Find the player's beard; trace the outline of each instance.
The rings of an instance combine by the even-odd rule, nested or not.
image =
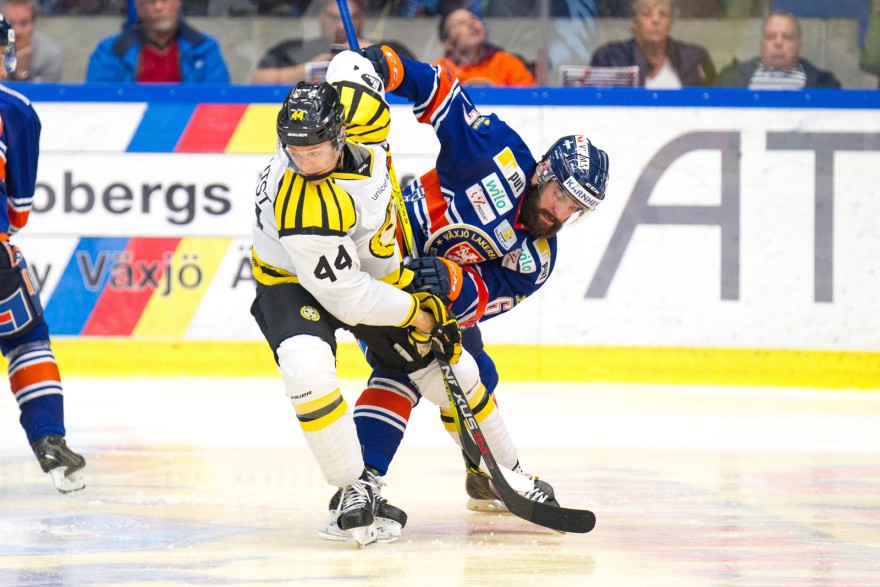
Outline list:
[[[527,188],[523,196],[523,201],[520,213],[520,222],[525,225],[530,235],[537,239],[544,239],[554,237],[562,227],[562,223],[555,219],[551,221],[545,214],[547,212],[539,207],[540,195],[540,184],[531,184]]]

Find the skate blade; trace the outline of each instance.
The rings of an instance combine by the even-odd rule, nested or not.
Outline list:
[[[51,470],[48,472],[57,490],[62,493],[68,493],[84,489],[85,484],[80,472],[77,471],[69,475],[65,475],[67,467],[62,466]]]
[[[505,504],[499,500],[495,499],[481,499],[469,498],[466,505],[467,509],[477,512],[486,513],[509,513],[509,511]]]
[[[363,548],[377,542],[377,535],[376,526],[375,522],[373,524],[350,529],[346,531],[354,540],[358,544],[359,548]]]
[[[375,543],[390,543],[395,541],[400,538],[402,527],[398,522],[387,518],[380,517],[376,517],[375,521],[376,535]],[[356,542],[355,538],[345,531],[339,528],[337,522],[337,514],[334,512],[330,512],[327,518],[318,531],[320,537],[328,540],[350,542]]]

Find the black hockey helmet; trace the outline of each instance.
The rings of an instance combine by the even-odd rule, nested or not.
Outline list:
[[[0,13],[0,44],[4,46],[5,60],[5,67],[7,72],[11,73],[15,71],[17,63],[15,37],[15,32],[8,20]]]
[[[569,223],[581,220],[595,210],[599,203],[604,200],[609,170],[608,156],[603,150],[596,148],[585,135],[571,135],[562,137],[555,142],[542,158],[538,168],[540,181],[545,182],[552,179],[558,182],[566,192],[582,207],[582,211],[570,219]]]
[[[344,124],[345,111],[338,92],[331,84],[324,82],[317,84],[309,84],[300,81],[288,94],[278,114],[277,121],[277,131],[280,142],[284,145],[309,146],[333,140],[335,149],[340,149],[345,139],[339,134]]]

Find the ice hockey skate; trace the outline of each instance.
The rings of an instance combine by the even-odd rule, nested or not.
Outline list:
[[[467,469],[465,488],[469,498],[465,507],[473,511],[489,513],[503,513],[508,512],[508,508],[498,496],[495,490],[490,476],[481,469],[470,466]],[[528,499],[550,505],[559,506],[554,494],[553,488],[550,484],[524,472],[517,463],[515,468],[504,476],[515,490]]]
[[[336,516],[336,528],[362,547],[375,543],[378,539],[377,517],[382,479],[369,470],[364,470],[359,480],[353,484],[339,490],[340,497],[336,509],[330,513]]]
[[[376,543],[392,543],[400,537],[402,529],[407,523],[407,514],[401,509],[388,503],[384,498],[380,496],[375,518],[377,536]],[[348,533],[339,528],[337,521],[338,517],[338,507],[341,493],[339,489],[330,500],[327,518],[318,531],[321,537],[330,540],[354,542],[354,538]]]
[[[65,439],[59,435],[49,435],[32,443],[32,448],[38,460],[43,471],[49,474],[57,490],[62,493],[66,493],[81,490],[85,487],[81,472],[86,463],[84,458],[67,447]]]

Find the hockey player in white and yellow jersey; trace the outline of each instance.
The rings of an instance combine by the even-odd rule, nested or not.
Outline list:
[[[429,294],[408,294],[404,289],[412,278],[396,242],[397,212],[388,154],[384,145],[390,118],[381,85],[368,61],[348,51],[343,63],[332,64],[327,77],[337,83],[298,84],[286,98],[277,117],[278,147],[257,188],[252,262],[257,288],[251,311],[272,349],[306,439],[328,483],[341,489],[336,507],[338,528],[362,545],[376,541],[382,479],[365,468],[352,415],[340,391],[335,369],[336,329],[347,328],[368,347],[371,361],[393,371],[409,374],[413,381],[442,390],[442,380],[429,348],[432,341],[438,342],[453,363],[459,360],[462,339],[456,321],[450,318],[439,299]],[[456,366],[456,373],[472,396],[481,389],[476,364],[469,355]]]

